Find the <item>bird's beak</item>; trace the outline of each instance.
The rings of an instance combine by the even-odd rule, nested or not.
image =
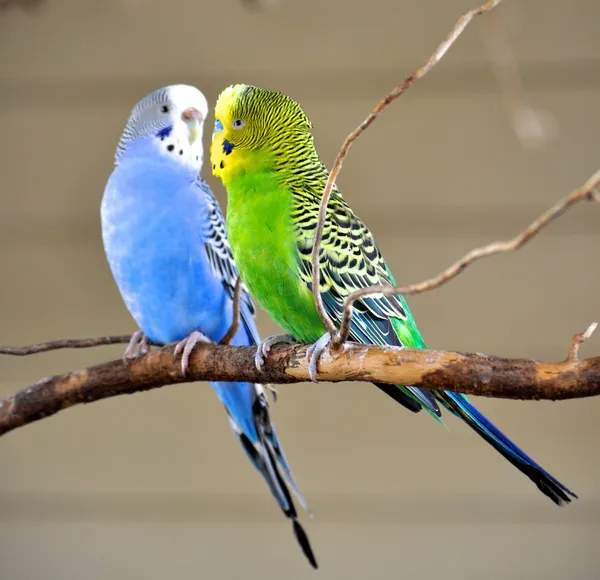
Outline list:
[[[182,112],[181,117],[183,121],[189,124],[190,122],[195,121],[192,125],[189,130],[189,136],[190,144],[193,144],[200,134],[200,128],[203,118],[202,114],[197,108],[191,107]]]
[[[193,120],[202,121],[202,113],[194,107],[187,108],[189,109],[184,110],[181,116],[183,121],[191,121]]]

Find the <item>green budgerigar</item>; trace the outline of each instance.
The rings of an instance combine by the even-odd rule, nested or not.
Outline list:
[[[320,203],[328,172],[315,150],[310,121],[298,103],[281,93],[248,85],[239,84],[226,88],[219,97],[215,109],[215,126],[211,148],[212,172],[221,179],[228,193],[227,233],[241,277],[259,304],[289,335],[268,338],[257,350],[258,367],[274,343],[285,339],[318,344],[313,351],[312,368],[314,373],[319,354],[328,343],[328,335],[313,301],[311,257]],[[340,324],[345,296],[357,289],[376,284],[396,284],[372,234],[343,199],[339,190],[334,186],[327,213],[320,258],[320,288],[324,305],[330,317]],[[459,417],[537,485],[542,492],[559,505],[568,503],[576,495],[553,477],[514,444],[471,404],[466,396],[452,392],[432,391],[415,387],[377,384],[385,393],[413,412],[425,410],[440,420],[442,407]],[[356,301],[349,339],[357,343],[427,348],[402,296],[388,297],[376,295]]]

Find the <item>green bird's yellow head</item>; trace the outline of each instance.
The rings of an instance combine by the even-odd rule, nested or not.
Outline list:
[[[255,170],[271,167],[279,160],[289,159],[297,151],[308,144],[312,147],[311,123],[298,103],[282,93],[249,85],[240,84],[227,87],[219,96],[215,108],[215,123],[210,153],[213,174],[221,179],[225,186],[237,175],[247,171],[251,167]]]

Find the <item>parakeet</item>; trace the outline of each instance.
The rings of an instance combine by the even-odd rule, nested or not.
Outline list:
[[[227,88],[220,95],[215,106],[215,125],[210,153],[213,173],[221,179],[228,192],[227,231],[233,254],[243,280],[258,303],[290,335],[267,338],[257,349],[257,367],[261,365],[272,344],[284,339],[313,344],[310,369],[315,373],[319,355],[328,343],[329,337],[313,301],[311,257],[319,207],[328,173],[315,148],[309,119],[298,103],[281,93],[240,83]],[[338,188],[334,186],[327,213],[320,257],[320,289],[325,308],[331,318],[340,324],[344,299],[354,290],[377,284],[397,285],[370,231],[344,200]],[[426,411],[441,422],[442,407],[459,417],[537,485],[542,492],[560,506],[577,496],[543,469],[503,434],[461,394],[421,389],[411,386],[377,384],[385,393],[413,412]],[[417,348],[427,348],[404,298],[374,295],[355,302],[350,339],[357,343]]]
[[[202,133],[208,110],[206,98],[198,89],[185,85],[173,85],[156,90],[137,103],[131,113],[116,150],[114,169],[107,183],[101,205],[102,232],[105,252],[113,275],[127,308],[141,329],[133,335],[125,356],[132,357],[148,350],[148,341],[161,344],[179,341],[175,355],[181,352],[184,373],[191,350],[199,340],[219,342],[232,324],[234,290],[238,276],[225,231],[225,222],[217,202],[207,184],[200,176],[203,159]],[[262,385],[238,382],[216,382],[211,384],[224,406],[234,433],[251,461],[264,478],[283,512],[290,519],[298,542],[313,567],[318,566],[308,538],[298,520],[291,492],[308,511],[306,503],[298,488],[270,417],[269,405]],[[255,309],[247,290],[243,286],[241,298],[241,323],[231,345],[252,345],[260,341],[254,321]]]

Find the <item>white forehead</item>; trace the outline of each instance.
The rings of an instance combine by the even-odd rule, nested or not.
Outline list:
[[[149,94],[136,104],[132,112],[132,116],[138,116],[135,114],[141,114],[147,110],[162,104],[170,106],[174,111],[180,113],[191,107],[195,108],[201,112],[204,120],[208,114],[208,104],[206,98],[200,90],[192,86],[188,85],[179,84],[163,87]]]

